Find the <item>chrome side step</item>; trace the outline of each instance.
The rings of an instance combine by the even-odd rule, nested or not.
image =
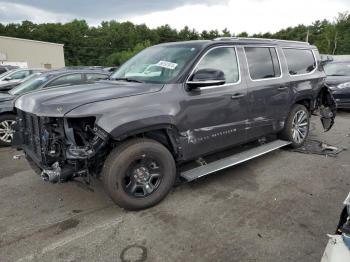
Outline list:
[[[285,146],[291,144],[291,142],[282,140],[276,140],[259,146],[230,156],[213,162],[205,165],[203,165],[183,172],[179,175],[188,181],[191,181],[209,174],[241,163],[260,156]]]

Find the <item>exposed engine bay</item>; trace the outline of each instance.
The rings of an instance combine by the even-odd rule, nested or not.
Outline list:
[[[110,136],[105,131],[95,125],[95,117],[69,119],[65,118],[37,117],[22,111],[18,113],[18,120],[16,126],[16,134],[14,140],[14,145],[19,140],[18,146],[26,152],[26,156],[30,163],[32,161],[42,169],[41,175],[44,180],[52,182],[62,182],[74,177],[82,176],[88,177],[92,174],[99,174],[104,160],[109,150],[100,150],[106,146]]]

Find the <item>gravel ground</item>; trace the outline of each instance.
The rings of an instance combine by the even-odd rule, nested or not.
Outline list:
[[[279,150],[240,165],[174,188],[168,197],[156,207],[139,212],[127,212],[114,205],[104,192],[101,184],[95,180],[93,184],[93,189],[87,188],[76,182],[55,185],[44,182],[30,170],[25,160],[13,161],[12,156],[17,152],[8,148],[0,148],[0,261],[203,261],[320,261],[327,242],[326,234],[334,232],[342,206],[342,202],[349,191],[350,150],[344,151],[336,158]],[[314,118],[312,124],[312,136],[337,146],[350,147],[350,112],[339,112],[335,126],[329,133],[322,133],[318,119]]]

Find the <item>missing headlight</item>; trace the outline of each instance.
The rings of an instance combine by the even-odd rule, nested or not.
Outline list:
[[[95,125],[95,117],[86,117],[88,118],[66,119],[65,130],[68,144],[67,153],[67,159],[88,159],[96,155],[96,154],[101,148],[107,144],[108,139],[108,135],[106,132]]]

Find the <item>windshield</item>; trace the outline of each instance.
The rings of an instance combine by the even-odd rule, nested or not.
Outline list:
[[[39,74],[37,74],[35,75],[26,81],[9,91],[10,94],[15,95],[19,95],[36,90],[37,89],[43,84],[49,80],[49,76],[42,76]]]
[[[179,75],[182,70],[188,63],[199,51],[198,46],[186,44],[188,45],[178,45],[156,46],[148,48],[136,55],[121,66],[110,78],[113,80],[121,80],[142,82],[151,83],[168,83]]]
[[[327,76],[350,76],[350,62],[348,63],[331,63],[324,65],[324,69]]]

